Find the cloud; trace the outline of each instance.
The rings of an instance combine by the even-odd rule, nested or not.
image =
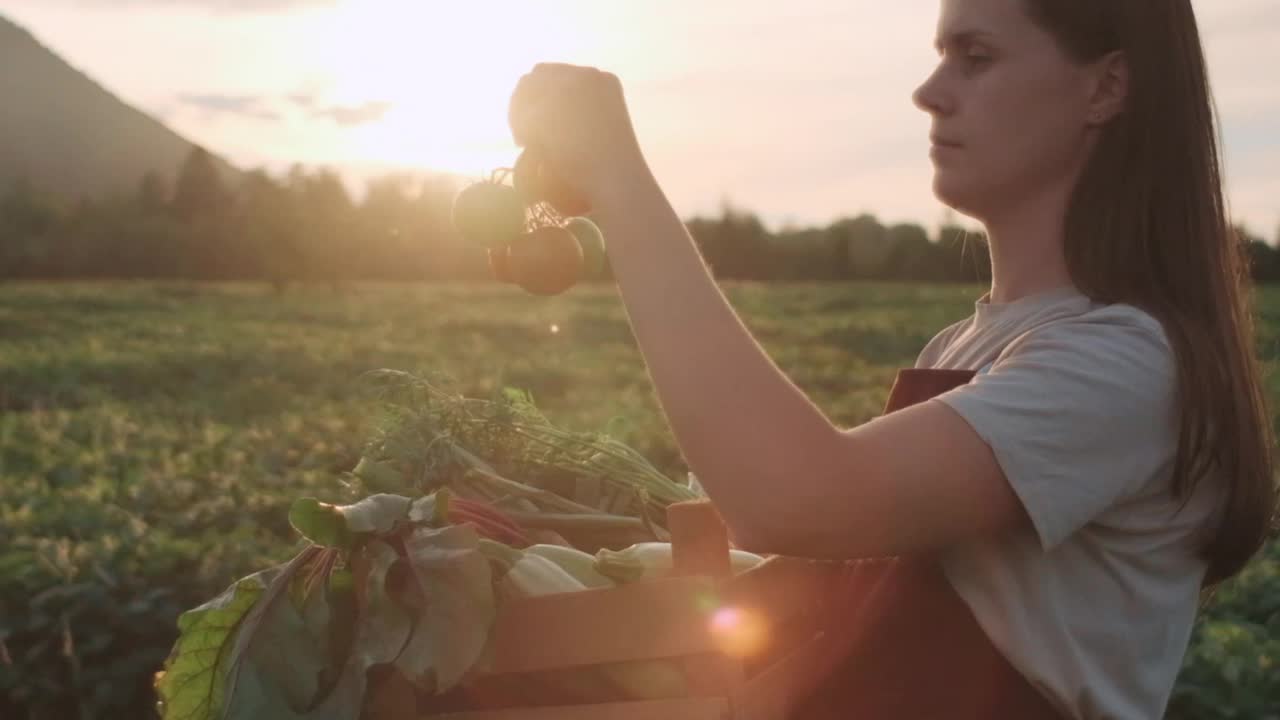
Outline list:
[[[280,120],[279,114],[263,107],[267,99],[259,96],[247,95],[200,94],[182,94],[177,97],[180,103],[200,108],[210,113],[219,114],[228,114],[265,120]]]
[[[358,106],[322,106],[314,96],[303,93],[296,93],[288,97],[295,104],[306,109],[310,112],[311,117],[329,119],[344,127],[350,127],[375,122],[382,119],[392,106],[390,102],[370,101]]]
[[[273,97],[257,95],[216,94],[187,94],[178,95],[178,102],[183,105],[196,107],[210,114],[231,115],[261,120],[278,121],[283,119],[281,113],[271,108],[277,101]],[[389,102],[371,101],[352,106],[334,105],[324,105],[313,95],[306,93],[295,93],[286,96],[286,100],[305,110],[309,117],[331,121],[342,127],[353,127],[381,120],[393,105]]]
[[[315,108],[317,104],[317,100],[314,96],[304,93],[296,93],[289,96],[289,100],[300,106],[309,109]]]

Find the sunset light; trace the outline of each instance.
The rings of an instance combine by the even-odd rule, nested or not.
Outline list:
[[[445,14],[435,5],[349,0],[323,16],[310,33],[296,38],[303,52],[319,61],[329,82],[325,100],[340,106],[366,110],[373,119],[352,126],[342,139],[341,155],[367,161],[457,173],[475,176],[512,163],[517,152],[506,124],[508,98],[520,76],[542,60],[578,56],[582,31],[564,3],[552,4],[478,2],[455,4]]]
[[[911,103],[911,92],[934,67],[935,3],[884,3],[879,0],[812,0],[780,6],[771,0],[604,2],[589,0],[482,0],[450,4],[410,0],[187,0],[183,2],[79,0],[0,0],[0,10],[27,26],[45,44],[122,99],[243,168],[263,167],[280,174],[295,164],[331,167],[357,195],[370,181],[388,173],[444,172],[475,178],[512,163],[517,154],[506,126],[506,103],[519,77],[541,61],[594,65],[621,77],[639,139],[676,208],[684,216],[720,212],[724,201],[750,209],[773,229],[870,212],[890,222],[939,223],[946,213],[930,192],[927,116]],[[1280,96],[1266,74],[1280,31],[1262,0],[1199,2],[1204,17],[1206,47],[1223,113],[1227,178],[1233,213],[1252,228],[1274,229],[1277,149],[1269,123]]]

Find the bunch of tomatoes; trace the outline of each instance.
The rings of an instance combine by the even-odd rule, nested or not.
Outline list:
[[[603,236],[597,225],[585,216],[591,208],[581,195],[551,172],[534,147],[525,147],[512,168],[502,168],[493,172],[488,179],[464,187],[455,198],[452,210],[452,223],[465,240],[486,249],[492,276],[500,282],[512,283],[535,295],[549,296],[562,293],[581,280],[596,277],[603,273],[606,260]],[[504,183],[509,175],[513,184]]]

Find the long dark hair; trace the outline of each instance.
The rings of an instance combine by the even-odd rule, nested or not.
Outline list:
[[[1173,485],[1175,497],[1185,501],[1207,472],[1221,478],[1226,495],[1223,515],[1205,539],[1209,586],[1238,573],[1276,525],[1277,489],[1274,468],[1274,431],[1255,346],[1254,311],[1247,248],[1231,227],[1222,188],[1218,128],[1199,32],[1190,0],[1024,0],[1033,20],[1054,37],[1068,56],[1081,63],[1095,61],[1112,52],[1123,51],[1129,67],[1129,91],[1124,112],[1108,123],[1072,196],[1066,219],[1065,255],[1072,280],[1083,293],[1101,302],[1124,302],[1147,310],[1162,322],[1177,358],[1180,428]]]

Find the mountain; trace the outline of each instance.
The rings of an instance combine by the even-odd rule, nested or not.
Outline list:
[[[71,197],[98,196],[115,191],[133,193],[145,172],[156,171],[171,185],[177,170],[194,144],[143,112],[127,104],[49,50],[24,29],[0,15],[0,193],[6,191],[17,178],[24,177],[38,188]],[[240,172],[219,159],[218,166],[226,182],[234,184]]]

